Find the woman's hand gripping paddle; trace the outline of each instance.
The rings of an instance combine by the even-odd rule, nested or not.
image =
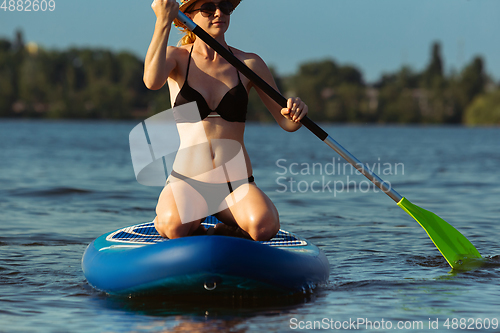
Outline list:
[[[321,140],[338,153],[367,178],[394,200],[397,204],[417,221],[422,226],[441,253],[453,269],[461,270],[467,269],[466,262],[475,263],[481,256],[477,250],[467,238],[445,221],[433,213],[425,210],[413,204],[408,200],[400,195],[371,170],[364,165],[332,138],[321,128],[306,116],[300,122]],[[231,64],[256,85],[282,107],[287,107],[287,100],[283,96],[237,58],[207,33],[199,27],[183,13],[179,10],[177,18],[190,30]]]

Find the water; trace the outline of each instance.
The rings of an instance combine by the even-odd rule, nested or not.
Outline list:
[[[310,295],[284,299],[124,299],[107,296],[92,289],[86,282],[80,267],[81,257],[88,243],[105,232],[152,219],[159,188],[141,186],[135,181],[128,145],[128,134],[136,122],[83,122],[11,121],[1,120],[0,125],[0,332],[162,332],[177,331],[288,332],[310,327],[318,320],[326,329],[363,319],[373,322],[367,331],[395,331],[399,320],[408,326],[423,324],[411,331],[448,331],[467,327],[493,332],[494,319],[499,320],[500,291],[499,224],[500,174],[500,128],[336,126],[323,126],[328,133],[358,158],[371,166],[400,193],[416,204],[437,214],[463,233],[488,260],[483,267],[473,271],[453,274],[422,228],[383,193],[376,193],[362,177],[345,168],[334,152],[305,129],[289,134],[274,126],[248,124],[246,139],[257,183],[271,198],[279,209],[283,227],[311,240],[325,252],[330,262],[331,272],[329,284]]]

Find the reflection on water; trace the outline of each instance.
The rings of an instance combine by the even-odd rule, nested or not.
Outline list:
[[[303,305],[314,301],[318,297],[314,294],[300,295],[284,297],[253,297],[249,296],[239,297],[199,297],[143,297],[123,298],[112,296],[102,295],[96,300],[100,306],[107,308],[154,316],[190,315],[198,317],[208,317],[212,318],[225,317],[251,317],[260,314],[264,314],[268,315],[277,314],[283,311],[299,308]]]

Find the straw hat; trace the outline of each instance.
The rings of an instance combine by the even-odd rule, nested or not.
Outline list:
[[[179,6],[179,10],[183,12],[183,13],[193,4],[198,0],[181,0],[181,2]],[[175,19],[174,21],[174,25],[179,28],[188,28],[183,24],[179,21],[180,20]],[[235,9],[239,4],[242,1],[240,0],[227,0],[230,1],[233,5]]]

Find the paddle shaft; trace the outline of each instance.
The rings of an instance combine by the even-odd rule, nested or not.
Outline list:
[[[287,108],[287,99],[277,91],[242,62],[229,51],[206,32],[194,23],[192,20],[179,10],[177,17],[184,25],[196,35],[245,76],[283,108]],[[356,169],[372,182],[397,203],[400,202],[403,197],[377,175],[355,157],[332,138],[320,127],[306,116],[300,122],[321,140],[334,150]]]

